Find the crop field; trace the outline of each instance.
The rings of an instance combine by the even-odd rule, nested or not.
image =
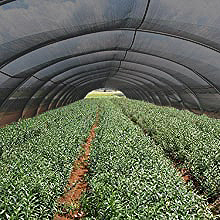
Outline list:
[[[220,121],[203,115],[199,116],[188,111],[165,107],[161,107],[141,101],[131,100],[124,98],[116,98],[112,95],[105,99],[98,93],[99,99],[94,96],[74,103],[68,106],[50,111],[31,119],[22,120],[0,129],[0,219],[86,219],[90,220],[95,219],[184,219],[220,219]]]

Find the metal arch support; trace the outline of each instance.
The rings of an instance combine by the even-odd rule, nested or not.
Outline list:
[[[167,60],[171,62],[175,63],[186,68],[187,69],[191,71],[201,79],[206,82],[209,86],[214,88],[219,95],[220,95],[220,90],[218,90],[214,84],[209,80],[198,72],[190,67],[187,66],[176,61],[172,60],[168,58],[167,58],[157,55],[149,53],[143,53],[145,54],[156,57]],[[131,50],[134,52],[140,53],[140,51]]]
[[[37,92],[44,84],[34,92]],[[47,82],[51,81],[51,77],[50,80],[47,81],[45,81],[45,85]],[[131,61],[126,61],[127,62],[133,63]],[[144,64],[144,66],[148,66],[148,65]],[[93,63],[89,63],[89,64],[94,64],[94,62]],[[88,64],[84,64],[84,65],[88,65]],[[163,70],[159,70],[164,72]],[[178,79],[175,80],[179,81]],[[104,62],[104,61],[101,61],[101,62]],[[70,70],[70,68],[67,69]],[[57,75],[53,77],[56,77]],[[163,80],[160,81],[163,82]],[[97,63],[99,63],[98,61]],[[139,63],[136,63],[139,64]],[[52,82],[54,83],[53,81]],[[31,98],[30,98],[31,101]],[[173,77],[175,79],[175,78]],[[134,62],[135,63],[135,62]],[[75,67],[74,67],[75,68]],[[156,68],[155,68],[156,69]],[[59,74],[58,75],[59,75]],[[58,84],[58,83],[57,83]],[[33,94],[34,95],[34,94]],[[28,102],[27,103],[28,103]]]
[[[196,97],[198,104],[199,102],[199,100],[196,96],[194,92],[187,86],[189,90],[191,90],[191,91],[194,95]],[[181,83],[187,85],[181,81],[180,80],[175,78],[177,80],[181,82]],[[157,58],[164,59],[166,58],[159,57]],[[201,104],[199,104],[199,105],[202,110]],[[164,72],[166,71],[159,69],[160,70]],[[168,60],[171,62],[173,61]],[[132,52],[134,51],[129,51]],[[173,75],[172,77],[174,78]],[[85,55],[84,53],[83,55]],[[145,53],[144,52],[144,54],[145,54]],[[150,66],[150,65],[149,64],[149,66]],[[154,68],[155,68],[155,67],[154,66]],[[168,73],[167,72],[167,74],[168,74]]]
[[[43,102],[44,98],[43,96],[41,103]],[[64,85],[69,86],[68,84],[64,84]],[[57,94],[53,95],[56,96],[56,95]],[[52,92],[51,90],[50,93]],[[101,70],[102,70],[102,69],[101,68]],[[72,85],[72,87],[73,87],[73,86]],[[40,103],[40,105],[41,105],[41,104]]]
[[[136,89],[137,87],[140,91],[140,87],[137,86],[134,82],[133,80],[132,82],[133,86],[135,86]],[[85,80],[83,80],[83,81],[79,83],[79,85],[80,87],[80,84],[85,83]],[[129,82],[130,85],[131,83],[131,81],[128,81],[127,80],[127,84]],[[148,90],[146,88],[143,89]],[[103,78],[105,78],[104,76]],[[95,80],[96,80],[96,79],[95,78]],[[125,80],[124,81],[125,83]],[[88,82],[88,84],[89,84],[89,83]],[[76,85],[75,84],[75,86],[76,86]],[[78,88],[78,87],[77,86],[77,88]]]
[[[17,54],[17,55],[12,57],[4,62],[1,66],[1,68],[11,62],[15,59],[35,50],[54,43],[72,38],[90,34],[108,31],[126,30],[131,31],[139,31],[151,33],[158,34],[181,39],[185,41],[189,41],[207,48],[211,50],[213,50],[217,52],[220,52],[217,48],[209,46],[208,44],[205,44],[198,41],[192,39],[179,36],[177,35],[167,33],[169,32],[164,32],[148,30],[139,29],[143,23],[145,19],[149,7],[150,1],[151,0],[149,0],[146,7],[143,18],[142,18],[141,22],[138,26],[137,28],[111,28],[103,30],[103,29],[87,32],[84,33],[86,34],[78,34],[78,35],[75,33],[65,35],[57,38],[53,38],[44,42],[38,44],[22,52]],[[53,31],[50,31],[41,33],[42,34],[44,34],[52,32]],[[14,0],[8,0],[7,2],[16,1]],[[0,3],[0,5],[3,4],[7,1],[3,1],[3,3]],[[38,35],[40,34],[35,34]]]
[[[66,40],[73,38],[87,35],[97,33],[113,31],[135,31],[135,28],[109,28],[111,29],[101,30],[97,30],[93,32],[90,32],[83,34],[76,35],[75,33],[67,35],[68,36],[59,37],[56,39],[53,38],[53,39],[40,43],[28,49],[21,52],[16,55],[11,57],[6,60],[1,64],[0,65],[0,69],[4,67],[15,60],[23,56],[36,50],[47,46],[52,44]],[[174,35],[167,33],[157,31],[145,30],[141,29],[137,29],[137,32],[140,32],[153,33],[155,34],[167,36],[180,39],[186,41],[191,42],[217,52],[220,52],[220,50],[203,43],[187,38],[185,38],[180,36]]]
[[[53,98],[64,90],[64,92],[66,88],[67,89],[70,87],[67,87],[64,85],[63,84],[61,88],[56,88],[60,90],[56,93],[56,91],[51,91],[46,95],[48,96],[45,96],[40,100],[38,109],[37,110],[35,113],[35,114],[39,114],[40,110],[41,107],[45,105],[44,103],[48,103],[46,105],[46,109],[45,111],[49,110],[49,107]],[[48,99],[48,102],[43,102],[43,101],[47,100],[45,99]]]
[[[31,97],[32,97],[36,94],[35,93],[39,91],[39,89],[43,87],[48,81],[49,83],[49,79],[47,82],[46,80],[44,84],[43,84],[35,90],[32,94],[32,96],[31,96],[30,97],[28,101],[26,103],[22,111],[26,108],[25,107],[31,99]],[[59,85],[59,83],[55,83],[58,85]],[[88,71],[86,72],[90,72],[92,71]],[[79,72],[78,76],[80,74]],[[56,89],[56,88],[57,87],[53,88]],[[63,83],[62,81],[61,83]],[[92,64],[93,64],[93,63],[92,62]],[[109,69],[110,69],[110,68],[109,67]],[[50,81],[51,81],[51,80],[50,79]],[[53,83],[54,83],[54,82],[53,81]]]
[[[50,81],[49,79],[48,81],[44,82],[46,83]],[[36,92],[37,92],[39,88],[38,88]],[[90,63],[93,64],[95,63]],[[85,65],[87,65],[86,63]],[[161,79],[161,81],[162,81],[162,80]],[[30,99],[31,101],[31,98]],[[28,103],[28,102],[27,101],[27,103]]]
[[[191,92],[194,97],[195,101],[196,101],[198,106],[199,106],[200,110],[203,111],[203,109],[200,101],[196,94],[186,83],[178,78],[175,77],[167,71],[165,71],[161,66],[161,68],[155,65],[143,63],[137,62],[139,63],[135,62],[137,64],[138,64],[146,66],[159,70],[163,72],[175,80],[179,82],[183,85]],[[127,62],[129,61],[125,61],[123,62]]]
[[[2,5],[10,3],[15,1],[17,0],[3,0],[0,2],[0,6],[2,6]]]
[[[172,60],[170,60],[166,58],[158,56],[153,54],[145,53],[133,50],[134,51],[128,51],[130,52],[134,52],[138,53],[145,54],[156,57],[170,61],[172,64],[172,62],[177,64],[181,66],[182,66],[184,65],[182,65],[179,63]],[[16,91],[19,86],[26,82],[31,76],[29,76],[29,78],[25,79],[23,82],[19,83],[19,84],[12,93],[11,93],[7,96],[5,100],[7,100],[7,98],[11,96],[14,92],[15,91]],[[185,66],[184,66],[187,70],[188,69],[192,72],[198,76],[198,74],[197,74],[191,69]],[[206,81],[199,76],[199,78],[200,78],[207,83]],[[85,55],[90,53],[88,53],[84,54],[86,53],[82,54]],[[3,101],[2,106],[4,103]],[[92,53],[94,53],[93,51]],[[34,74],[36,74],[35,72]]]
[[[156,88],[160,88],[159,84],[158,86],[157,83],[152,80],[150,80],[147,76],[146,74],[146,77],[138,76],[131,73],[123,72],[123,70],[119,71],[121,72],[128,75],[132,76],[132,78],[133,80],[133,77],[137,77],[141,80],[136,80],[139,82],[143,83],[141,79],[145,79],[145,80],[150,82],[155,85]],[[167,98],[169,103],[171,104],[169,98],[167,97],[165,92],[162,93],[164,93],[164,97],[165,97]],[[175,92],[178,97],[179,97],[179,96],[174,89],[174,94]],[[157,80],[155,77],[149,76],[152,78]],[[167,83],[168,87],[169,87],[173,90],[168,84]],[[161,84],[165,84],[164,82]],[[116,78],[119,76],[114,77]],[[130,71],[132,70],[127,70]],[[132,72],[134,72],[133,70]],[[139,72],[138,70],[137,72]],[[161,104],[162,106],[162,103]]]
[[[75,90],[77,89],[73,86],[75,85],[70,85],[64,84],[64,85],[63,88],[65,89],[64,87],[67,86],[69,86],[69,89],[74,89]],[[44,101],[45,97],[42,97],[42,99],[39,106],[41,106],[43,101]],[[50,99],[53,100],[54,98],[57,94],[58,93],[54,94],[52,98]],[[58,99],[60,98],[60,96],[61,96],[65,93],[62,93],[62,91],[63,89],[60,91],[61,93],[61,95],[60,95]],[[51,109],[51,105],[49,105],[48,109]],[[53,91],[50,91],[51,94]],[[66,90],[63,91],[66,92]]]
[[[135,82],[134,80],[132,81],[134,83]],[[146,90],[146,87],[143,88]],[[162,102],[159,100],[159,101]],[[141,82],[139,81],[139,82]],[[159,97],[159,96],[157,95]],[[130,80],[131,81],[131,80]],[[136,80],[137,81],[137,80]],[[155,93],[156,94],[156,93]],[[160,104],[161,104],[161,103]]]
[[[153,84],[154,84],[155,87],[160,88],[155,82],[149,79],[147,79],[143,77],[145,79]],[[154,93],[159,97],[160,105],[162,105],[162,101],[160,99],[160,95],[158,95],[158,93],[154,91],[152,92]],[[171,104],[170,100],[169,99],[163,91],[164,97],[166,97],[168,99],[170,104]],[[122,78],[122,76],[118,76],[116,77],[115,78],[115,79]],[[140,80],[135,80],[136,81],[142,83],[144,83]],[[134,79],[130,77],[129,76],[130,81],[132,79],[134,81]],[[123,71],[119,71],[122,72],[123,74]],[[146,89],[146,87],[143,88]],[[133,74],[128,74],[131,75]],[[127,74],[126,72],[125,74]],[[139,78],[141,78],[140,76]]]
[[[163,70],[160,69],[155,67],[153,67],[151,68],[157,69],[165,73],[166,74],[170,75],[171,77],[175,79],[175,80],[181,82],[179,81],[181,80],[177,79],[168,73]],[[102,62],[107,61],[113,61],[111,60],[102,60],[102,61],[87,63],[79,66],[81,66],[91,64]],[[142,64],[136,62],[126,61],[124,62],[127,62],[134,63],[146,66],[150,66],[151,65],[144,64],[140,63]],[[45,82],[49,82],[50,81],[54,83],[55,82],[51,81],[52,78],[57,76],[58,75],[60,74],[58,73],[56,73],[56,75],[52,77],[47,81]],[[71,67],[67,67],[69,68],[65,68],[64,71],[67,70],[65,71],[71,70]],[[74,68],[80,67],[78,66],[74,66]],[[62,72],[63,74],[63,69]],[[182,81],[181,83],[183,84]],[[61,74],[61,71],[60,72]]]
[[[184,100],[181,98],[181,96],[170,84],[169,80],[162,80],[156,76],[155,75],[155,74],[147,72],[145,72],[137,70],[136,71],[125,68],[122,68],[122,69],[133,72],[136,73],[134,72],[140,73],[146,75],[147,78],[149,76],[157,80],[158,81],[159,81],[163,84],[165,84],[165,88],[167,84],[170,89],[171,87],[171,89],[177,96],[180,100]],[[140,77],[139,75],[136,76]],[[144,75],[143,78],[145,78]],[[123,72],[122,70],[121,72]]]
[[[201,77],[199,78],[201,78],[207,82],[209,85],[210,83],[210,81],[205,77],[199,73],[197,75]],[[124,58],[125,60],[126,56],[126,55],[128,51],[129,50],[131,49],[133,44],[135,40],[135,34],[131,45],[130,48],[127,50],[126,51]],[[219,90],[214,86],[215,85],[211,83],[211,85],[219,94]],[[183,66],[185,65],[178,63],[179,64]],[[120,64],[118,69],[119,71],[120,68]],[[175,61],[171,60],[169,60],[173,62]],[[164,58],[168,60],[170,59]],[[196,72],[194,70],[191,71]],[[121,60],[120,62],[122,62]]]
[[[42,88],[45,84],[49,82],[49,79],[48,81],[45,81],[38,79],[39,80],[45,83],[41,83],[43,84],[35,90],[34,90],[32,94],[27,101],[24,107],[22,111],[23,113],[23,111],[25,108],[25,107],[27,104],[27,103],[32,99],[30,98],[34,96],[36,92],[38,92],[40,88]],[[55,84],[57,84],[58,87],[60,84],[63,84],[63,82],[55,83],[57,82],[50,81],[51,82]],[[5,101],[2,105],[7,101],[5,99]],[[16,90],[17,92],[18,87]],[[86,71],[89,72],[91,71]],[[64,85],[66,85],[65,83]],[[22,112],[21,114],[23,114]]]
[[[144,97],[148,97],[148,100],[151,100],[151,103],[157,104],[156,103],[153,96],[148,92],[145,90],[140,89],[139,87],[137,90],[135,86],[135,92],[133,89],[132,91],[130,90],[128,91],[127,89],[123,90],[123,93],[127,96],[125,97],[131,98],[131,97],[130,93],[135,94],[136,98],[137,97],[139,96],[140,98],[141,96],[139,93],[142,93],[140,92],[144,93]],[[125,83],[130,84],[130,82],[127,82]],[[138,91],[138,95],[137,95],[137,91]],[[147,96],[145,93],[147,92]],[[120,81],[122,81],[121,78]]]
[[[147,77],[148,75],[156,79],[157,80],[162,82],[163,84],[167,84],[169,88],[170,87],[172,91],[173,89],[174,94],[175,92],[176,94],[179,98],[180,100],[184,100],[178,92],[167,82],[165,83],[164,80],[160,80],[160,77],[159,80],[157,76],[155,76],[155,74],[147,72],[143,72],[138,70],[138,72],[136,69],[136,73],[137,72],[139,73],[146,74]],[[129,71],[135,72],[134,70],[127,69],[125,68],[121,68]],[[185,108],[188,109],[185,105],[183,101],[183,103]],[[165,80],[165,81],[169,81],[170,80]]]
[[[48,109],[46,110],[50,110],[56,108],[56,105],[58,100],[71,88],[71,86],[70,86],[66,88],[64,87],[61,91],[60,89],[59,93],[56,93],[53,95],[52,96],[50,99],[50,104],[49,102]],[[75,88],[73,85],[72,87]],[[55,101],[56,99],[57,101]]]
[[[122,89],[122,91],[120,88],[116,88],[120,90],[125,94],[127,93]],[[138,86],[137,90],[139,91],[140,89]],[[130,82],[127,82],[127,84],[130,84]],[[141,97],[140,93],[138,96]],[[132,92],[134,93],[133,89]],[[134,87],[133,83],[132,84]],[[146,94],[145,97],[146,99]],[[98,80],[100,80],[99,78]],[[127,97],[129,97],[128,95]],[[92,88],[92,90],[93,90],[93,89]]]
[[[220,94],[220,91],[215,87],[215,85],[211,83],[207,78],[201,75],[200,73],[199,73],[198,72],[196,73],[196,71],[191,69],[193,72],[196,73],[198,76],[200,76],[200,78],[201,78],[206,81],[208,84],[211,85],[212,87],[215,88],[215,90]],[[127,29],[116,29],[116,30],[127,30]],[[146,32],[146,31],[141,30],[142,32]],[[183,64],[177,63],[177,64],[182,65]],[[170,37],[175,37],[175,36],[170,36]],[[161,34],[161,33],[157,33],[157,34]],[[183,65],[185,67],[187,68],[186,66]],[[81,34],[80,36],[82,36]],[[166,58],[164,58],[165,60]],[[54,41],[53,42],[54,43]],[[101,32],[102,32],[102,31]],[[90,33],[91,34],[91,33]],[[165,34],[164,35],[165,35]],[[71,38],[71,37],[70,37]],[[69,39],[69,38],[68,38]],[[184,39],[183,39],[184,40]],[[58,41],[57,41],[58,42]],[[48,46],[48,45],[47,45]],[[203,45],[202,46],[203,46]],[[131,48],[131,47],[130,47]],[[209,48],[210,49],[210,48]],[[162,58],[162,57],[161,57]],[[171,61],[171,60],[170,60]],[[174,62],[174,61],[173,61]],[[197,74],[198,73],[198,74]],[[199,74],[199,75],[198,75]]]
[[[63,40],[72,38],[76,37],[76,35],[70,36],[72,35],[68,36],[69,35],[65,36],[64,34],[64,36],[59,39],[59,38],[51,40],[49,40],[40,44],[39,44],[34,47],[28,49],[30,50],[27,50],[22,53],[20,53],[21,55],[17,57],[19,57],[27,53],[29,52],[27,51],[32,51],[38,49],[42,47],[47,46],[52,43],[55,43]],[[150,1],[152,0],[147,0],[146,8],[145,8],[143,16],[140,23],[135,29],[135,34],[137,30],[139,28],[140,28],[144,21],[146,17],[148,9],[149,9]],[[79,36],[86,35],[94,33],[109,31],[109,30],[103,30],[97,31],[98,30],[91,32],[79,35]],[[10,60],[9,58],[7,62],[6,60],[4,64],[0,64],[0,70],[5,64],[10,62]],[[115,28],[117,29],[115,30],[121,30],[119,29]],[[110,28],[111,32],[112,30]],[[13,58],[10,59],[13,60]]]
[[[163,82],[163,80],[160,81]],[[78,74],[80,74],[79,72]],[[103,62],[103,61],[102,60],[102,62]],[[67,80],[68,80],[68,79],[67,78]]]
[[[73,81],[71,83],[75,81],[73,79]],[[144,88],[145,90],[147,89],[145,88]]]
[[[169,60],[172,62],[174,61]],[[162,59],[164,59],[163,57]],[[160,56],[160,58],[161,58],[161,57]],[[19,85],[20,85],[20,84],[19,83]]]

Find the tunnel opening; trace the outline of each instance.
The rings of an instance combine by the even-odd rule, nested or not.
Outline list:
[[[86,95],[84,99],[93,98],[97,98],[101,97],[99,98],[108,97],[126,97],[124,93],[119,90],[111,88],[101,88],[93,90]]]

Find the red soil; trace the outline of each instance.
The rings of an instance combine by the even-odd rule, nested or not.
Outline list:
[[[208,111],[203,112],[198,110],[192,109],[191,110],[192,112],[198,115],[206,114],[208,117],[213,118],[220,119],[220,112],[206,112]]]
[[[210,208],[214,215],[220,215],[220,195],[216,200],[216,201],[211,204],[209,204],[209,208]]]
[[[184,183],[186,183],[186,184],[191,181],[194,187],[194,189],[196,189],[199,194],[203,194],[205,192],[201,190],[200,182],[193,176],[189,169],[185,168],[181,168],[180,165],[183,164],[181,161],[177,160],[173,163],[174,168],[176,168],[180,173],[180,175]],[[208,199],[208,203],[209,202],[211,203],[208,205],[210,209],[214,215],[220,215],[220,196],[216,197],[211,197]],[[206,178],[202,176],[199,178],[203,179]],[[220,219],[219,217],[218,219]]]
[[[4,112],[1,112],[0,115],[0,127],[4,127],[9,124],[13,122],[17,121],[20,116],[20,112],[6,112],[8,113]]]
[[[0,128],[9,125],[13,122],[15,122],[22,119],[30,118],[36,116],[34,115],[37,109],[35,108],[28,108],[27,110],[26,108],[22,115],[22,118],[21,115],[21,111],[13,112],[1,112],[0,115]],[[42,113],[44,112],[41,112],[38,114]]]
[[[85,180],[84,176],[88,173],[88,163],[90,152],[90,148],[92,140],[95,138],[95,128],[97,127],[98,121],[98,112],[96,115],[96,121],[94,125],[92,127],[86,142],[82,147],[83,147],[81,154],[78,159],[74,162],[72,171],[69,178],[67,185],[64,191],[64,195],[58,199],[58,204],[64,208],[61,209],[62,213],[62,214],[58,213],[54,215],[54,220],[61,220],[78,219],[83,217],[86,215],[80,209],[80,199],[84,192],[87,190],[88,184]],[[70,211],[68,212],[66,207],[72,207],[74,211]]]
[[[179,170],[181,174],[182,178],[185,183],[188,183],[191,179],[192,181],[192,174],[191,176],[190,171],[185,168],[183,168]]]
[[[180,161],[179,163],[175,163],[174,161],[174,168],[175,168],[180,172],[180,176],[181,176],[184,183],[189,183],[187,182],[192,181],[193,184],[196,189],[198,189],[199,185],[198,181],[195,178],[191,173],[189,169],[185,168],[183,168],[179,167]]]

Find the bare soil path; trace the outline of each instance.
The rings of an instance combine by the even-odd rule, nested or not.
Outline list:
[[[64,191],[64,193],[58,200],[58,207],[60,207],[60,212],[55,214],[54,219],[55,220],[60,220],[79,219],[85,216],[85,213],[81,210],[80,201],[81,196],[82,197],[83,193],[87,191],[88,184],[85,180],[85,175],[89,172],[88,167],[91,143],[95,137],[95,129],[98,125],[98,111],[96,114],[96,121],[93,125],[91,129],[88,137],[85,144],[82,145],[82,149],[80,155],[75,161],[66,187]]]

